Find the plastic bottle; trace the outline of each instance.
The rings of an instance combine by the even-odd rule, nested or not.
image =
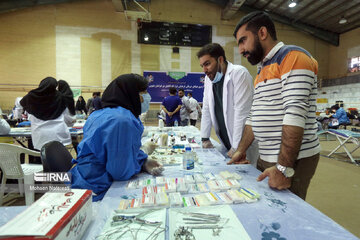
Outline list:
[[[174,122],[174,126],[177,127],[178,127],[178,121],[176,119]]]
[[[184,170],[190,170],[194,169],[194,159],[193,155],[191,151],[191,147],[186,147],[185,149],[185,153],[183,155],[183,166]]]

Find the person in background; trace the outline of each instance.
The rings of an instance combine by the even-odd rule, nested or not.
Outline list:
[[[180,126],[187,126],[189,121],[189,115],[191,110],[190,107],[189,99],[185,95],[184,89],[180,88],[178,91],[178,95],[182,102],[182,104],[180,110]]]
[[[15,106],[13,110],[13,119],[19,120],[18,121],[19,123],[22,119],[22,115],[24,111],[22,106],[21,106],[20,102],[22,98],[23,97],[17,97],[15,100]]]
[[[245,67],[238,65],[234,65],[230,62],[226,60],[224,49],[218,43],[212,43],[204,46],[197,54],[200,64],[205,74],[204,92],[201,125],[201,135],[203,148],[213,148],[210,138],[212,126],[222,145],[221,153],[226,151],[228,157],[231,157],[237,148],[241,138],[246,119],[250,111],[253,95],[252,78],[248,71]]]
[[[58,82],[53,77],[47,77],[40,82],[39,87],[30,91],[20,102],[24,109],[24,110],[28,112],[31,123],[31,135],[34,149],[41,150],[41,147],[48,142],[53,141],[57,141],[61,142],[65,146],[72,144],[70,132],[66,123],[70,123],[73,121],[73,117],[71,116],[67,107],[67,97],[65,96],[57,90]]]
[[[86,113],[84,114],[87,115],[87,112],[86,103],[83,97],[81,96],[79,96],[77,101],[76,103],[75,110],[80,112],[80,114]]]
[[[96,96],[96,92],[93,92],[92,97],[88,99],[86,106],[86,108],[88,111],[89,115],[94,111],[93,102],[93,101]]]
[[[8,123],[4,118],[3,120],[2,111],[0,107],[0,135],[5,135],[9,133],[11,129],[9,124]],[[0,138],[0,142],[4,142],[2,138]]]
[[[96,92],[93,100],[92,104],[94,108],[94,111],[102,109],[101,97],[101,93],[100,92]]]
[[[338,125],[345,125],[350,123],[350,119],[348,117],[346,112],[343,108],[339,107],[340,106],[336,104],[331,107],[331,110],[334,114],[331,115],[332,119],[333,117],[332,121],[329,122],[329,127],[335,129],[336,129],[340,126]]]
[[[141,107],[141,111],[140,120],[143,122],[141,123],[145,123],[146,116],[150,106],[151,97],[149,93],[145,90],[141,95],[140,93]]]
[[[256,11],[244,16],[237,25],[234,32],[240,54],[244,56],[253,65],[258,65],[258,74],[255,80],[255,93],[251,111],[246,124],[240,144],[229,164],[246,162],[246,150],[255,138],[259,141],[260,158],[257,162],[257,168],[262,171],[257,180],[261,181],[268,177],[268,186],[279,190],[288,189],[301,198],[305,199],[307,190],[312,177],[315,172],[319,159],[320,146],[317,135],[316,110],[317,82],[318,63],[307,51],[297,46],[287,45],[277,40],[275,25],[268,14],[260,11]]]
[[[145,154],[141,149],[141,138],[144,128],[139,118],[141,111],[141,105],[140,94],[144,93],[148,86],[148,81],[143,77],[137,74],[124,74],[112,81],[103,93],[102,102],[103,108],[92,113],[87,120],[84,129],[84,136],[78,147],[78,155],[77,160],[73,159],[74,166],[70,171],[72,174],[72,188],[91,189],[94,195],[92,200],[97,201],[102,199],[113,181],[123,181],[128,180],[133,176],[143,170],[153,175],[157,175],[161,173],[163,169],[161,165],[155,161],[146,159],[154,149],[153,145]]]
[[[165,126],[166,124],[166,114],[164,110],[163,111],[162,106],[160,106],[160,112],[158,112],[157,116],[158,114],[158,119],[161,119],[164,123]]]
[[[188,95],[189,102],[190,108],[190,116],[189,114],[190,121],[190,125],[195,126],[198,118],[199,113],[201,113],[201,108],[198,102],[195,98],[192,97],[192,93],[189,92]]]
[[[177,96],[176,95],[177,91],[176,88],[170,86],[169,91],[170,96],[167,97],[163,100],[162,105],[162,109],[166,114],[166,125],[169,126],[174,126],[174,123],[177,122],[179,123],[180,121],[180,109],[182,104],[181,99]]]

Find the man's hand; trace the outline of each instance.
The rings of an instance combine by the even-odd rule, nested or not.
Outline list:
[[[161,164],[154,160],[146,160],[144,164],[143,169],[147,172],[152,175],[160,175],[164,170],[163,166]]]
[[[214,148],[214,147],[210,140],[207,140],[202,142],[202,147],[205,148]]]
[[[269,177],[268,183],[271,188],[275,188],[279,190],[281,190],[286,189],[291,187],[291,178],[287,178],[275,167],[277,166],[272,166],[274,167],[267,168],[263,173],[258,176],[257,181],[261,181],[267,177]]]
[[[232,157],[230,161],[227,163],[228,165],[231,164],[250,164],[250,160],[249,162],[246,158],[246,152],[235,151],[235,152]]]
[[[229,148],[231,149],[227,152],[227,156],[230,158],[232,158],[232,157],[236,150],[232,148]]]

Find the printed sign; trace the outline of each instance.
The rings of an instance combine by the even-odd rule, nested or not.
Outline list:
[[[151,96],[151,102],[156,103],[161,103],[165,97],[169,96],[169,88],[174,87],[177,89],[183,88],[186,96],[188,92],[191,92],[194,98],[199,102],[203,102],[203,97],[205,74],[203,73],[194,73],[174,72],[160,72],[144,71],[144,76],[149,80],[149,84],[148,91]]]

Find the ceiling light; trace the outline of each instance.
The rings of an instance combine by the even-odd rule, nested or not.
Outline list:
[[[291,8],[295,7],[297,4],[295,1],[291,0],[289,3],[288,7]]]
[[[146,34],[144,37],[145,42],[146,41],[150,40],[149,39],[149,38]]]
[[[342,18],[339,20],[339,24],[343,24],[347,23],[347,19],[346,18],[345,19],[343,15]]]

